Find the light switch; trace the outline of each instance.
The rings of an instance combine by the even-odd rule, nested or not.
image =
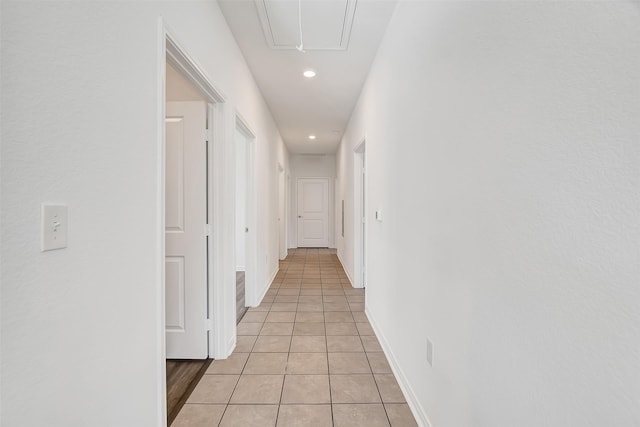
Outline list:
[[[427,337],[427,353],[426,355],[427,361],[430,366],[433,366],[433,343]]]
[[[379,209],[375,211],[375,218],[378,222],[382,222],[382,213],[381,209]]]
[[[51,250],[65,248],[67,247],[67,205],[42,204],[42,251],[46,251]]]

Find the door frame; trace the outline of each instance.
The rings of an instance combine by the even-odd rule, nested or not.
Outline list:
[[[246,203],[245,205],[246,225],[249,230],[245,236],[245,306],[256,307],[261,299],[257,291],[256,251],[257,245],[256,220],[256,196],[255,173],[255,149],[256,139],[255,134],[240,113],[236,110],[235,115],[235,129],[245,137],[247,142],[245,154],[246,158]],[[235,146],[236,142],[234,140],[234,159],[236,154]],[[235,170],[233,175],[235,178]]]
[[[288,221],[288,208],[287,210],[288,196],[287,184],[288,176],[286,171],[280,162],[278,162],[278,211],[279,221],[278,225],[279,229],[279,234],[278,238],[279,244],[279,259],[284,260],[288,254],[288,239],[287,235]]]
[[[206,76],[202,69],[186,51],[160,16],[158,22],[157,55],[157,122],[156,127],[157,143],[156,168],[158,172],[156,178],[156,267],[156,336],[157,346],[156,350],[157,394],[158,419],[162,426],[166,426],[167,420],[166,393],[165,289],[165,162],[166,150],[165,131],[166,99],[166,64],[169,63],[193,85],[203,96],[207,103],[208,142],[207,149],[207,222],[209,226],[209,237],[207,241],[207,299],[208,347],[209,357],[226,357],[226,350],[223,340],[225,327],[224,310],[217,310],[216,304],[223,304],[224,299],[219,297],[224,291],[223,269],[213,267],[224,265],[222,257],[223,241],[219,236],[223,236],[222,207],[222,174],[224,162],[222,142],[224,138],[224,105],[227,99]]]
[[[354,281],[353,286],[357,288],[364,288],[366,284],[367,259],[366,258],[366,232],[367,228],[366,215],[367,209],[366,184],[366,159],[365,155],[366,147],[366,140],[364,140],[354,148],[354,186],[353,191],[354,197],[353,201],[354,247]]]

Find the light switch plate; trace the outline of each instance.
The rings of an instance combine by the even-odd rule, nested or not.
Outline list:
[[[42,251],[46,251],[65,248],[67,247],[67,206],[59,204],[42,204],[42,239],[41,243]]]
[[[433,366],[433,344],[430,339],[427,338],[427,352],[426,356],[428,364],[431,366]]]
[[[381,209],[379,209],[375,211],[375,218],[378,222],[382,222],[382,213]]]

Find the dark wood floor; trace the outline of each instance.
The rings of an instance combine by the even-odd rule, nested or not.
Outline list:
[[[170,425],[176,417],[191,393],[205,372],[212,360],[213,359],[207,359],[203,360],[166,360],[167,387],[167,404],[168,424]],[[237,322],[239,322],[247,311],[245,304],[245,272],[236,272],[236,278],[237,300]]]
[[[236,271],[236,285],[237,319],[236,319],[238,324],[248,309],[245,305],[245,271]]]
[[[168,425],[170,425],[176,417],[189,396],[199,381],[206,371],[211,362],[211,358],[202,360],[166,360],[167,389],[167,415]]]

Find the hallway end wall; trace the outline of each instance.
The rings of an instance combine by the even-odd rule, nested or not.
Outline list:
[[[493,427],[637,425],[640,418],[640,316],[640,246],[640,142],[640,26],[638,2],[461,2],[399,2],[338,152],[338,198],[346,199],[346,236],[337,242],[346,269],[353,271],[353,148],[366,137],[367,173],[368,271],[366,309],[421,425]],[[433,343],[433,366],[427,362],[427,339]],[[374,210],[382,209],[382,222],[375,221]]]
[[[289,226],[289,248],[297,248],[297,237],[298,233],[297,226],[297,212],[298,208],[297,201],[297,182],[298,178],[328,178],[329,182],[329,222],[328,226],[329,238],[329,248],[335,248],[336,234],[335,200],[336,155],[330,154],[291,154],[290,158],[291,170],[291,191],[290,206],[291,212]]]

